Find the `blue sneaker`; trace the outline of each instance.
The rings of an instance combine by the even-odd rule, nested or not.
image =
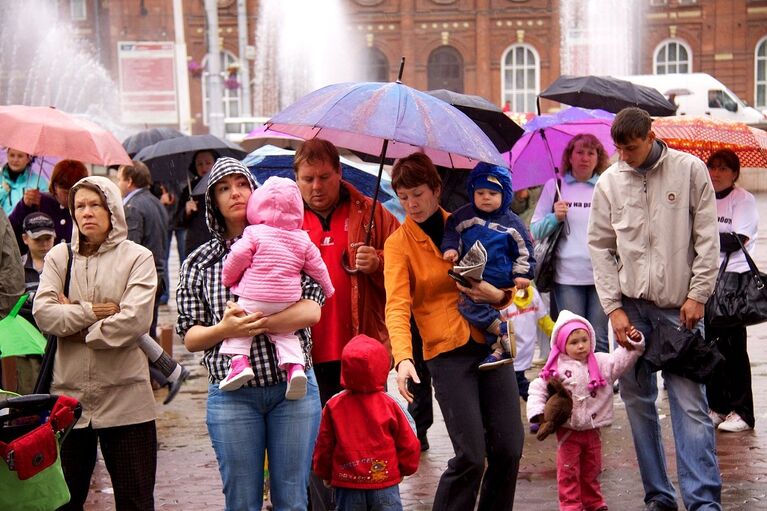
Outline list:
[[[502,365],[513,363],[513,359],[508,352],[493,352],[486,357],[478,366],[479,370],[490,370]]]

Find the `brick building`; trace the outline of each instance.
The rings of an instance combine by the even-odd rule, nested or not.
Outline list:
[[[583,25],[585,3],[575,0],[342,0],[348,16],[348,32],[368,57],[364,80],[390,80],[396,78],[401,55],[407,58],[405,84],[421,89],[445,88],[483,96],[500,105],[509,100],[513,111],[534,111],[536,95],[562,73],[590,71],[579,67],[586,59],[578,43],[598,38],[595,31],[613,26],[607,13],[591,14],[593,26]],[[712,74],[748,103],[767,110],[767,0],[637,0],[625,17],[633,29],[604,35],[607,43],[631,40],[634,48],[625,55],[625,75],[676,72],[703,72]],[[173,41],[173,3],[169,0],[58,0],[63,15],[68,12],[79,34],[93,42],[99,57],[117,79],[117,41]],[[226,116],[242,116],[243,91],[236,80],[245,64],[252,70],[259,0],[247,0],[248,50],[241,60],[238,39],[237,0],[219,0],[219,30],[223,67],[234,87],[224,89]],[[194,133],[206,132],[205,112],[206,20],[203,0],[182,0],[189,70],[189,92]],[[572,26],[563,27],[559,19],[566,9],[576,9]],[[567,31],[569,46],[560,44],[562,31]],[[591,0],[594,5],[603,9],[607,0]],[[544,110],[557,105],[544,103]]]

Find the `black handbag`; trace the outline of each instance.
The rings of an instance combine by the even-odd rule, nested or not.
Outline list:
[[[34,394],[49,394],[53,376],[54,363],[57,349],[57,336],[50,334],[46,334],[47,343],[34,389]],[[67,242],[67,251],[68,259],[63,294],[68,297],[70,288],[72,261],[73,257],[71,245]]]
[[[559,222],[553,231],[548,235],[542,239],[536,242],[534,249],[534,256],[536,261],[535,274],[534,278],[536,287],[539,292],[551,292],[554,280],[554,263],[557,244],[567,224],[566,220],[563,222]],[[559,187],[558,185],[553,203],[556,203],[560,198]],[[557,183],[559,185],[560,181],[558,178]]]
[[[725,327],[753,325],[767,321],[767,275],[760,272],[744,245],[739,236],[735,236],[744,254],[750,270],[742,273],[730,272],[725,271],[730,257],[729,252],[720,267],[714,292],[706,303],[705,312],[706,321],[711,326],[719,328]]]

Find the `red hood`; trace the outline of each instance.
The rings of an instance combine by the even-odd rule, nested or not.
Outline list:
[[[365,335],[361,334],[351,339],[342,351],[341,380],[341,385],[349,391],[366,393],[384,391],[390,367],[390,358],[388,352],[381,342]]]

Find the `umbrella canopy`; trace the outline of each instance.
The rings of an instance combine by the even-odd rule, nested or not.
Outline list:
[[[248,167],[258,183],[263,184],[270,176],[276,176],[295,179],[295,174],[293,165],[295,150],[284,149],[269,145],[265,145],[247,155],[242,161],[244,165]],[[351,184],[362,193],[370,197],[375,194],[378,165],[365,163],[356,163],[341,156],[341,167],[343,179]],[[203,195],[207,187],[209,172],[196,185],[193,190],[193,195]],[[394,199],[393,194],[382,189],[379,193],[379,197],[384,201]]]
[[[286,149],[297,149],[304,140],[291,135],[274,131],[262,125],[258,127],[246,135],[240,145],[248,152],[252,152],[263,146],[269,145]]]
[[[651,127],[656,135],[672,148],[693,154],[705,161],[714,152],[720,149],[730,149],[736,153],[743,167],[767,167],[767,132],[749,126],[743,123],[718,120],[708,117],[677,116],[655,119]]]
[[[508,165],[490,140],[474,122],[463,113],[441,100],[397,82],[382,83],[372,82],[331,84],[308,94],[278,113],[265,124],[271,130],[294,135],[305,140],[316,137],[328,140],[338,146],[372,155],[381,155],[391,158],[401,158],[418,151],[426,153],[435,164],[446,167],[472,169],[481,161],[504,166]]]
[[[656,89],[635,84],[631,82],[608,76],[582,76],[562,75],[544,91],[539,94],[539,98],[545,98],[569,105],[587,108],[598,108],[615,113],[627,107],[638,107],[643,109],[653,116],[670,116],[675,114],[676,107]]]
[[[545,128],[565,123],[574,122],[589,119],[605,119],[612,122],[616,114],[599,109],[588,109],[577,107],[569,107],[552,114],[547,114],[536,116],[525,124],[524,128],[525,132],[530,132],[541,128]]]
[[[123,142],[123,146],[131,158],[138,153],[144,148],[163,140],[186,136],[183,133],[173,128],[162,127],[160,128],[152,128],[143,130],[128,137]]]
[[[188,170],[195,153],[202,150],[214,150],[222,156],[228,156],[241,160],[246,154],[239,145],[209,134],[205,135],[186,136],[163,140],[144,148],[134,158],[145,163],[150,169],[153,180],[159,182],[182,181],[186,180],[188,176]]]
[[[493,143],[499,152],[505,152],[511,149],[515,142],[524,134],[524,130],[502,111],[500,107],[480,96],[463,94],[444,89],[438,89],[425,92],[444,101],[461,111],[474,121]]]
[[[508,154],[510,159],[513,177],[512,184],[515,191],[543,184],[558,174],[563,154],[570,140],[578,134],[587,133],[594,135],[602,144],[608,155],[612,155],[615,151],[610,132],[612,119],[596,118],[572,121],[556,122],[556,116],[552,116],[553,120],[541,121],[544,126],[527,133],[519,140]]]
[[[19,105],[0,106],[0,145],[15,148],[33,155],[47,155],[76,160],[83,162],[107,166],[111,165],[130,164],[131,159],[117,139],[109,132],[92,122],[50,107],[34,107]]]
[[[0,358],[13,356],[36,355],[43,355],[46,345],[46,339],[31,323],[21,316],[17,314],[28,297],[25,293],[17,302],[7,317],[0,320]]]

